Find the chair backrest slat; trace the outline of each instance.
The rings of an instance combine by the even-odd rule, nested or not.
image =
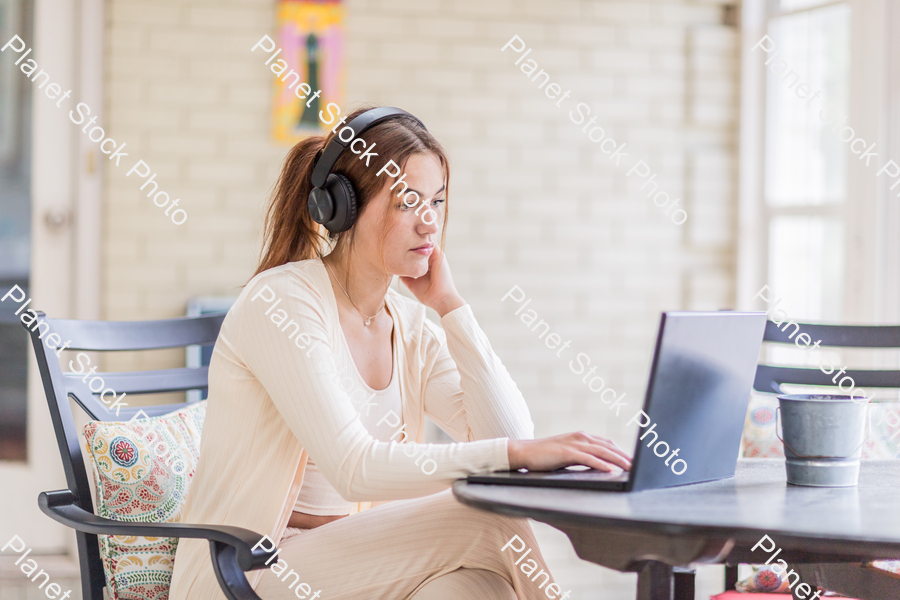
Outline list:
[[[85,383],[83,374],[64,374],[67,385],[75,386],[79,383],[86,388],[94,376],[103,379],[104,388],[96,392],[90,389],[90,394],[99,395],[103,389],[110,388],[118,394],[126,393],[135,394],[164,393],[206,388],[208,379],[208,367],[183,368],[141,372],[94,373]]]
[[[775,393],[780,393],[776,387],[772,389],[762,389],[771,382],[777,382],[777,384],[790,384],[820,386],[835,386],[843,377],[851,377],[857,388],[900,388],[900,371],[896,370],[883,371],[873,370],[845,370],[835,382],[835,373],[827,374],[819,369],[784,367],[779,367],[767,365],[758,365],[754,386],[757,391],[767,391]]]
[[[91,484],[82,456],[79,434],[70,407],[69,396],[93,419],[99,421],[127,421],[140,412],[148,416],[162,415],[185,406],[180,404],[120,408],[111,411],[107,405],[114,402],[108,393],[106,405],[98,398],[105,388],[113,389],[120,398],[123,393],[132,395],[207,389],[209,368],[183,368],[141,372],[95,373],[85,380],[84,375],[63,373],[56,350],[47,347],[41,338],[55,332],[63,341],[70,341],[69,350],[102,351],[132,351],[214,344],[224,317],[225,313],[143,322],[111,322],[52,319],[38,311],[38,320],[48,324],[50,329],[35,326],[29,330],[53,424],[68,486],[77,495],[79,508],[92,513]],[[87,598],[102,598],[105,579],[96,535],[76,532],[82,578],[82,597]],[[95,392],[89,386],[94,377],[103,378],[104,388]]]
[[[147,372],[125,373],[97,373],[93,375],[103,377],[104,387],[95,391],[90,388],[91,378],[86,380],[82,374],[63,373],[62,376],[67,393],[94,421],[127,421],[141,409],[133,408],[133,402],[123,400],[117,404],[115,398],[122,399],[123,394],[136,396],[140,394],[177,392],[182,391],[207,389],[208,375],[208,367],[200,367]],[[181,408],[183,404],[167,404],[143,408],[144,415],[155,416]],[[103,394],[108,389],[115,391],[117,395],[111,393]]]
[[[834,325],[786,322],[779,325],[767,320],[763,341],[780,344],[796,345],[797,336],[805,332],[813,342],[820,341],[820,346],[855,348],[887,348],[900,349],[900,326]],[[900,388],[900,370],[846,370],[837,379],[837,372],[827,373],[818,368],[782,367],[762,364],[758,366],[753,388],[758,392],[781,393],[781,384],[821,386],[836,386],[842,378],[850,377],[857,388]]]
[[[869,348],[900,348],[900,326],[833,325],[800,323],[795,327],[793,322],[784,322],[780,326],[771,321],[767,321],[763,341],[794,344],[795,337],[801,333],[807,333],[813,342],[821,340],[821,346]]]
[[[152,321],[131,321],[115,322],[54,319],[52,329],[64,340],[72,340],[70,349],[79,350],[114,351],[127,351],[146,350],[209,344],[215,343],[224,316],[223,312],[195,317],[184,317]]]

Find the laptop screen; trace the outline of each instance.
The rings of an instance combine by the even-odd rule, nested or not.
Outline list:
[[[734,475],[744,423],[767,317],[763,312],[722,312],[666,312],[662,316],[643,410],[630,419],[638,428],[630,488],[636,490],[675,486],[730,477]]]

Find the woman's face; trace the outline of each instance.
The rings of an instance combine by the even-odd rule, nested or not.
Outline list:
[[[380,192],[367,205],[360,215],[355,230],[353,243],[361,258],[379,270],[386,266],[388,274],[417,278],[427,273],[429,258],[435,245],[439,243],[438,235],[441,230],[444,216],[444,190],[443,173],[439,159],[435,154],[412,154],[400,174],[406,173],[405,179],[399,184],[385,173],[386,183]],[[433,223],[425,223],[423,217],[429,207],[434,212],[425,218]],[[406,195],[414,190],[421,199],[416,203],[416,195]]]

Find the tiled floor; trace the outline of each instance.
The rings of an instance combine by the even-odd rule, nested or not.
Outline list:
[[[2,556],[0,560],[0,600],[37,600],[49,597],[38,586],[44,579],[43,575],[35,582],[30,581],[15,564],[17,556]],[[69,557],[30,555],[27,558],[33,558],[39,567],[51,575],[50,583],[57,583],[64,592],[72,590],[67,600],[82,600],[78,566]]]

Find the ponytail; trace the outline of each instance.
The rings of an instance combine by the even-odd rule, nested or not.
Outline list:
[[[283,264],[322,256],[322,248],[326,240],[323,227],[314,221],[307,208],[307,199],[312,188],[310,175],[318,153],[325,147],[326,140],[325,136],[311,136],[296,144],[286,158],[265,217],[263,254],[255,274]]]

